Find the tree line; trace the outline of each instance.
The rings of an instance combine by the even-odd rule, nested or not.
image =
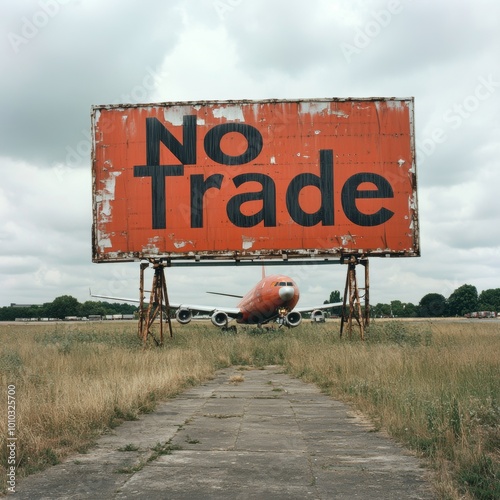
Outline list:
[[[448,298],[438,293],[429,293],[423,296],[419,303],[416,305],[412,303],[405,303],[399,300],[394,300],[389,303],[378,303],[370,308],[372,316],[379,317],[450,317],[463,316],[478,311],[489,311],[500,312],[500,288],[483,290],[479,295],[477,289],[474,285],[464,284],[456,289]],[[330,299],[324,303],[334,302],[342,301],[339,290],[330,293]],[[332,313],[340,314],[341,308],[333,308]]]
[[[465,284],[458,288],[447,298],[438,293],[429,293],[423,296],[419,304],[405,303],[399,300],[394,300],[389,303],[379,303],[371,306],[371,315],[377,317],[449,317],[462,316],[478,311],[489,311],[500,312],[500,288],[484,290],[479,295],[476,286]],[[100,301],[88,301],[81,303],[74,297],[67,295],[63,295],[47,303],[27,307],[11,306],[0,307],[0,321],[13,321],[17,318],[50,318],[63,319],[68,316],[87,317],[92,315],[131,314],[137,312],[137,306],[124,303],[112,303]],[[340,291],[336,290],[331,292],[329,299],[323,302],[327,303],[343,302]],[[330,311],[334,314],[341,314],[341,307],[335,307]]]
[[[17,318],[48,318],[63,319],[68,316],[87,317],[93,315],[132,314],[137,311],[137,306],[124,303],[113,303],[98,301],[88,301],[81,303],[75,298],[69,295],[63,295],[50,302],[39,305],[33,305],[28,307],[20,306],[5,306],[0,308],[0,321],[13,321]]]

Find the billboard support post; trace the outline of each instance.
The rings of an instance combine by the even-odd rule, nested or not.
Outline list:
[[[344,293],[340,332],[340,337],[343,338],[344,326],[347,322],[347,332],[350,339],[352,335],[352,331],[353,317],[359,326],[361,340],[364,340],[364,332],[365,328],[369,323],[369,273],[368,259],[359,259],[355,256],[350,256],[347,262],[348,266]],[[365,268],[365,292],[364,296],[365,302],[365,313],[363,317],[361,305],[360,296],[356,272],[356,266],[361,263]],[[349,301],[347,307],[347,298]]]
[[[146,310],[144,306],[144,270],[149,267],[150,263],[141,263],[140,270],[140,296],[139,319],[138,333],[140,338],[145,346],[149,336],[151,336],[157,346],[163,346],[163,314],[165,314],[168,324],[170,337],[173,337],[171,322],[169,311],[169,303],[164,269],[164,265],[160,260],[151,261],[154,271],[152,286],[148,308]],[[159,314],[160,318],[159,325],[160,335],[159,341],[155,336],[152,328]]]
[[[365,326],[369,326],[370,322],[370,312],[369,289],[370,285],[369,274],[369,259],[364,259],[359,262],[364,266],[365,270],[365,288],[364,301],[365,305],[364,314],[364,318]]]
[[[138,332],[138,336],[142,341],[142,334],[146,318],[144,307],[144,270],[149,267],[149,263],[140,263],[140,272],[139,295],[139,313]]]

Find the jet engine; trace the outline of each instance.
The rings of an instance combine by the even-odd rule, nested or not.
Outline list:
[[[286,320],[286,325],[290,327],[296,327],[300,325],[302,321],[302,317],[300,313],[292,311],[287,314],[285,318]]]
[[[321,310],[313,310],[311,314],[311,321],[314,322],[325,322],[325,315],[323,311]]]
[[[186,308],[179,308],[176,313],[176,319],[179,323],[184,324],[186,324],[190,322],[192,318],[192,312],[190,309]]]
[[[228,314],[222,311],[215,311],[211,317],[211,320],[214,325],[218,327],[222,327],[227,326],[229,319]]]

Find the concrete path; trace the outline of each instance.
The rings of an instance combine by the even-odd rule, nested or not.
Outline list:
[[[262,370],[239,371],[235,368],[220,371],[214,380],[185,392],[179,396],[160,405],[156,412],[123,424],[109,435],[103,436],[89,453],[75,456],[61,464],[20,481],[16,489],[16,499],[123,499],[134,498],[157,499],[371,499],[434,499],[431,487],[424,479],[425,470],[420,467],[419,461],[389,439],[371,430],[370,426],[355,418],[347,406],[324,395],[316,387],[285,375],[280,367],[272,366]]]

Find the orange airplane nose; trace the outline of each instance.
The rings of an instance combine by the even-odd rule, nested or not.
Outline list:
[[[291,300],[294,296],[295,291],[293,287],[291,286],[284,286],[279,289],[279,295],[282,300],[285,301]]]

